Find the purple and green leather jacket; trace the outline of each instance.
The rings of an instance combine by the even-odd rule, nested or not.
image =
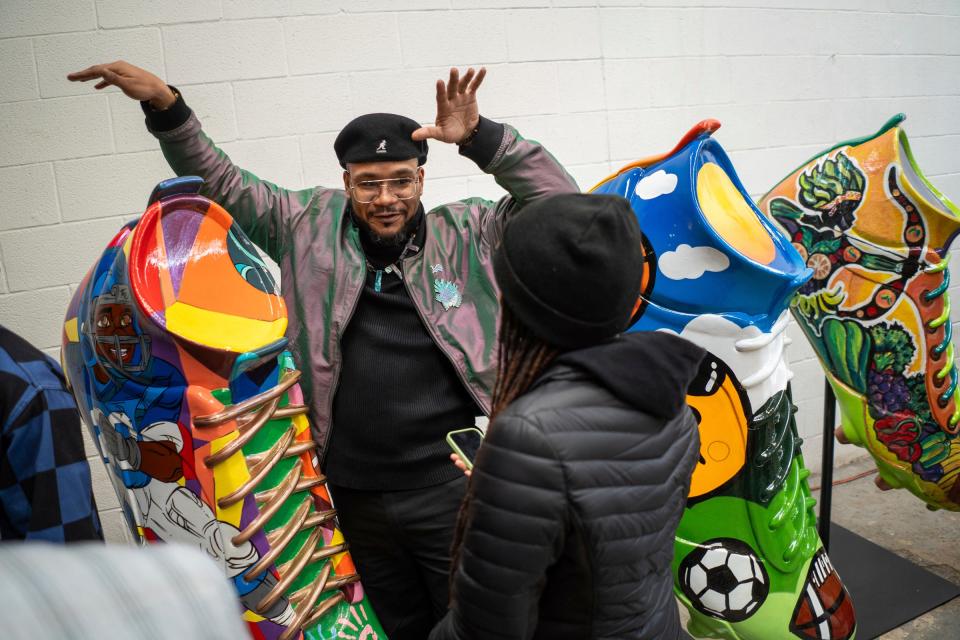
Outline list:
[[[206,180],[201,193],[223,206],[253,241],[281,267],[281,289],[289,314],[287,333],[296,362],[303,375],[300,383],[307,397],[314,438],[321,446],[321,461],[329,438],[332,405],[341,367],[340,341],[355,309],[365,281],[366,263],[357,229],[350,219],[348,195],[341,189],[318,187],[299,190],[284,189],[236,166],[203,132],[199,121],[193,113],[186,121],[166,131],[151,127],[171,168],[179,175],[198,175]],[[425,214],[426,235],[423,249],[402,261],[403,280],[422,321],[480,407],[488,414],[496,367],[499,314],[499,289],[494,279],[491,258],[507,216],[525,204],[552,194],[579,191],[575,181],[539,143],[523,139],[514,128],[484,120],[480,130],[502,138],[484,141],[493,154],[483,168],[510,194],[497,201],[471,198],[436,207]],[[446,307],[440,300],[450,303],[451,284],[460,295],[460,304]]]

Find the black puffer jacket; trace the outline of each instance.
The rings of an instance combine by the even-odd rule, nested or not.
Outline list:
[[[699,452],[697,424],[685,401],[685,390],[695,375],[704,350],[684,340],[664,333],[635,333],[596,347],[564,353],[528,392],[503,411],[491,425],[473,471],[469,524],[454,577],[454,594],[449,612],[433,631],[430,640],[465,639],[576,639],[677,638],[681,628],[672,589],[671,564],[675,534]]]

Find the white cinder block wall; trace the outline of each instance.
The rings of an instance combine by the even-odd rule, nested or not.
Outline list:
[[[716,135],[728,151],[749,191],[758,196],[809,156],[834,142],[875,131],[890,115],[902,110],[920,166],[945,193],[960,197],[960,38],[960,2],[954,0],[223,0],[0,0],[0,321],[52,355],[57,355],[63,311],[77,284],[121,223],[140,213],[154,184],[171,175],[143,124],[139,106],[115,90],[95,92],[91,85],[66,82],[67,72],[121,58],[147,68],[179,87],[211,136],[241,165],[286,187],[342,184],[331,146],[336,133],[353,115],[387,109],[427,122],[434,116],[434,81],[451,66],[487,65],[489,74],[479,96],[482,114],[514,124],[527,136],[544,142],[586,189],[627,161],[669,149],[696,120],[715,116],[725,125]],[[799,421],[808,466],[819,469],[823,377],[816,359],[795,325],[790,353]],[[499,197],[497,185],[446,145],[434,144],[427,168],[426,206],[470,195]],[[101,465],[93,458],[97,496],[110,539],[122,539],[119,510]],[[838,463],[863,454],[858,448],[838,447]]]

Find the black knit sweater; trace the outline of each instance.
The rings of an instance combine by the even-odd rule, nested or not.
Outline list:
[[[387,267],[397,259],[402,249],[385,250],[372,246],[361,232],[364,249],[369,261],[365,285],[354,313],[342,339],[342,366],[333,406],[331,436],[325,472],[333,484],[361,490],[406,490],[436,485],[457,478],[461,473],[450,461],[445,436],[448,431],[471,426],[481,411],[460,380],[452,364],[431,338],[398,274],[384,271],[380,277],[380,292],[376,291],[376,271]],[[422,209],[417,214],[421,221],[412,245],[421,248],[425,234]]]

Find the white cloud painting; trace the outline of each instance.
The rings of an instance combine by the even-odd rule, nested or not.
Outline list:
[[[671,193],[675,190],[678,180],[676,175],[668,173],[662,169],[642,178],[635,187],[635,194],[640,198],[644,200],[650,200]]]
[[[666,277],[673,280],[694,279],[700,278],[705,272],[722,272],[730,266],[729,258],[721,252],[711,247],[705,246],[693,247],[686,244],[681,244],[673,251],[665,252],[658,257],[658,267],[661,273]]]

